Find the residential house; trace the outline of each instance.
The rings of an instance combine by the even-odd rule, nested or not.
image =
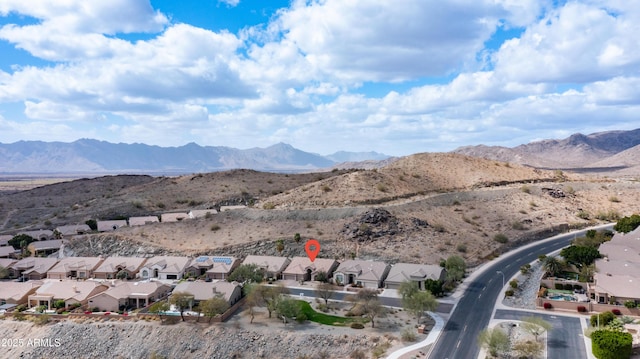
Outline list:
[[[93,274],[95,279],[130,279],[135,278],[146,261],[146,258],[132,257],[108,257],[94,270]],[[118,278],[119,273],[125,277]]]
[[[133,309],[146,307],[154,302],[167,296],[171,291],[171,286],[156,281],[134,282],[126,281],[128,282],[118,282],[110,283],[107,290],[89,298],[88,303],[88,307],[96,307],[104,311],[112,311]]]
[[[99,232],[108,232],[117,230],[119,228],[123,227],[127,227],[128,225],[126,220],[108,220],[106,221],[97,221],[97,228]]]
[[[281,279],[283,271],[287,268],[291,261],[291,260],[285,257],[266,256],[248,255],[242,263],[243,264],[254,264],[263,270],[266,278]]]
[[[11,267],[11,266],[17,262],[17,259],[11,258],[0,258],[0,269],[2,268],[6,269],[4,276],[1,271],[0,274],[0,279],[10,278],[12,274]]]
[[[180,292],[184,292],[193,296],[193,301],[192,306],[198,305],[202,301],[214,298],[216,296],[220,295],[231,305],[233,305],[241,299],[242,293],[240,285],[236,282],[218,281],[207,282],[199,281],[194,281],[192,282],[186,281],[181,283],[180,283],[174,288],[173,293]]]
[[[19,255],[20,251],[19,250],[15,250],[12,246],[3,246],[5,247],[0,247],[0,258],[4,258],[15,257],[16,253],[18,253]]]
[[[175,280],[183,278],[187,267],[190,261],[190,259],[186,257],[157,256],[155,257],[148,258],[144,265],[140,268],[139,275],[140,278],[147,279],[154,278],[164,280]]]
[[[14,304],[18,305],[27,303],[28,296],[35,293],[36,289],[40,287],[43,283],[40,281],[33,281],[23,282],[19,283],[10,281],[11,282],[3,282],[0,286],[0,305],[10,304]]]
[[[189,215],[186,213],[162,213],[161,216],[160,221],[164,223],[178,222],[189,218]]]
[[[62,280],[60,281],[52,281],[46,282],[38,288],[33,294],[28,296],[28,305],[30,308],[42,305],[46,306],[49,310],[54,308],[54,303],[59,300],[65,301],[65,308],[75,304],[86,305],[88,302],[88,298],[92,297],[103,291],[107,290],[110,286],[93,281],[74,281]]]
[[[612,303],[623,304],[627,301],[632,301],[637,304],[640,303],[640,226],[635,230],[626,234],[620,233],[616,233],[611,240],[600,245],[599,251],[603,257],[595,261],[595,270],[593,283],[589,284],[588,289],[591,299],[599,303]]]
[[[313,262],[307,257],[293,257],[290,263],[283,272],[283,280],[308,281],[316,280],[316,275],[321,272],[324,272],[329,279],[333,274],[334,270],[338,267],[338,262],[332,259],[320,258],[316,258]]]
[[[398,289],[403,282],[408,281],[412,281],[417,283],[420,290],[425,289],[425,281],[428,279],[436,281],[440,280],[444,281],[446,274],[446,270],[442,267],[438,265],[417,264],[401,263],[397,263],[391,267],[385,281],[385,287],[391,289]]]
[[[333,274],[334,282],[345,285],[352,284],[361,285],[367,288],[382,288],[386,277],[390,269],[389,265],[383,262],[359,260],[346,260],[340,264]]]
[[[79,224],[75,225],[71,225],[59,226],[54,230],[54,234],[63,238],[68,238],[77,235],[85,234],[91,232],[91,228],[86,224]]]
[[[27,250],[31,253],[32,256],[39,256],[37,257],[47,256],[53,253],[58,252],[63,245],[63,240],[49,240],[45,241],[38,241],[32,242],[27,246]]]
[[[52,279],[63,279],[70,278],[87,279],[93,277],[94,270],[103,262],[103,258],[97,257],[67,257],[59,260],[59,262],[47,272],[47,278]]]
[[[189,218],[191,219],[204,218],[209,217],[212,215],[216,214],[218,212],[214,209],[206,209],[204,210],[191,210],[188,214]]]
[[[22,277],[31,280],[38,280],[46,278],[48,271],[58,263],[58,258],[56,258],[27,257],[18,261],[9,267],[13,278],[18,278]]]
[[[194,258],[189,265],[186,270],[187,275],[195,277],[205,276],[210,279],[226,279],[231,273],[241,262],[235,257],[221,256],[199,256],[201,257]]]
[[[36,240],[40,241],[53,239],[54,235],[53,231],[40,229],[41,230],[27,231],[19,232],[18,235],[26,235]]]
[[[143,216],[141,217],[130,217],[129,220],[129,225],[132,226],[140,226],[147,225],[160,222],[157,216]]]

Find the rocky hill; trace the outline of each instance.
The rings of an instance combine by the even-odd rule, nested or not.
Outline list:
[[[511,148],[496,146],[468,146],[459,148],[453,151],[455,153],[501,161],[521,164],[541,168],[571,169],[580,168],[615,167],[610,165],[607,159],[636,146],[640,145],[640,129],[628,131],[612,131],[595,133],[587,135],[575,134],[565,139],[557,140],[545,140],[530,143]],[[629,160],[624,165],[630,167],[640,165],[640,160]]]

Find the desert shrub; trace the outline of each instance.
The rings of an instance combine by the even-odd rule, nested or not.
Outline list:
[[[353,329],[363,329],[364,327],[363,323],[355,322],[350,325],[350,327]]]
[[[614,315],[618,316],[621,315],[621,311],[618,309],[612,309],[611,311]]]
[[[515,292],[513,291],[515,290],[509,289],[505,291],[505,297],[513,296]]]
[[[16,321],[24,321],[26,319],[26,315],[22,312],[18,312],[14,314],[13,317]]]
[[[610,198],[609,196],[609,201],[615,203],[621,202],[620,201],[620,199],[619,198],[615,196],[611,196]]]
[[[577,311],[582,313],[583,312],[587,312],[587,310],[585,306],[578,306],[577,309]]]
[[[41,314],[43,315],[39,315],[34,318],[33,319],[34,324],[38,325],[42,325],[47,324],[50,320],[50,319],[49,315],[45,314]]]
[[[387,192],[388,189],[387,188],[384,184],[380,183],[377,185],[377,189],[382,192]]]
[[[219,225],[215,224],[213,225],[212,225],[210,229],[212,230],[210,231],[217,231],[221,229],[221,227]]]
[[[530,264],[526,264],[520,267],[520,272],[523,274],[528,274],[530,270],[531,266]]]
[[[269,210],[274,209],[275,209],[275,204],[271,202],[268,202],[263,204],[263,209]]]
[[[458,244],[456,248],[458,252],[465,253],[467,252],[467,248],[466,244],[460,243],[462,244]]]
[[[511,287],[511,288],[516,289],[518,288],[518,281],[515,279],[514,279],[509,282],[509,283]]]
[[[553,307],[551,303],[547,302],[546,301],[543,305],[544,309],[552,309]]]
[[[512,221],[512,228],[516,230],[526,230],[527,228],[523,223],[518,221],[514,221],[513,223]]]
[[[498,242],[499,243],[503,244],[508,242],[508,237],[500,232],[493,237],[494,241]]]
[[[588,220],[590,218],[590,214],[587,211],[581,210],[575,215],[579,218],[584,220]]]
[[[330,192],[332,189],[327,185],[325,184],[321,186],[321,190],[324,192]]]
[[[546,297],[547,293],[548,293],[548,289],[543,287],[541,287],[538,292],[538,297]]]
[[[531,193],[531,188],[529,186],[525,185],[524,185],[521,187],[521,191],[524,193],[528,193],[527,194]]]
[[[365,359],[366,357],[366,353],[360,349],[356,349],[350,353],[349,358],[352,359]]]
[[[26,305],[22,304],[17,306],[16,305],[15,311],[18,312],[22,312],[26,310],[27,309]]]
[[[637,305],[636,305],[635,301],[634,301],[628,300],[630,301],[625,301],[624,305],[625,305],[626,308],[633,309],[631,308],[636,308]]]
[[[631,334],[607,330],[596,330],[591,334],[592,344],[592,351],[594,356],[599,359],[619,359],[630,358],[632,353],[632,338]]]
[[[414,342],[417,338],[417,336],[415,332],[409,328],[405,328],[407,329],[404,329],[401,335],[402,340],[408,342]]]

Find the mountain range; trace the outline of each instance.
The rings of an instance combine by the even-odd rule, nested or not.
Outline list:
[[[209,172],[241,168],[262,171],[287,171],[296,172],[332,168],[377,168],[390,163],[398,159],[376,152],[350,152],[340,151],[325,156],[300,150],[288,144],[280,143],[264,148],[238,149],[220,146],[202,146],[192,143],[177,147],[164,147],[141,144],[112,143],[90,139],[82,139],[70,143],[33,141],[21,141],[9,144],[0,144],[0,173],[155,173],[178,174],[198,172]],[[588,134],[574,134],[564,139],[549,139],[511,147],[478,145],[456,148],[453,153],[505,162],[515,163],[537,168],[560,169],[605,169],[640,174],[640,129],[625,131],[611,131]]]
[[[9,144],[0,144],[0,173],[160,173],[177,173],[208,172],[239,168],[251,169],[263,171],[307,171],[322,168],[329,168],[344,161],[382,160],[390,156],[374,152],[346,152],[342,151],[326,156],[302,151],[282,142],[266,148],[237,149],[229,147],[215,146],[202,146],[192,143],[177,147],[164,147],[141,144],[112,143],[89,139],[81,139],[71,143],[32,141],[21,141]]]

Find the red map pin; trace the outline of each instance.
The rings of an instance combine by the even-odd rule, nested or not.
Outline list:
[[[318,241],[314,239],[310,239],[306,242],[305,246],[305,250],[311,262],[314,262],[320,250],[320,245]]]

